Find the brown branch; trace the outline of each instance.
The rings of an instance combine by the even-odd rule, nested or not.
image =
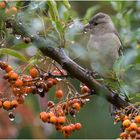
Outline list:
[[[20,27],[22,30],[22,35],[26,35],[30,37],[31,37],[32,41],[35,45],[36,46],[38,46],[40,50],[41,50],[43,54],[49,57],[54,60],[62,66],[72,77],[77,79],[81,82],[88,86],[89,88],[94,90],[96,94],[98,94],[102,96],[108,100],[106,101],[108,101],[112,104],[118,108],[123,108],[129,105],[129,103],[118,96],[119,95],[110,91],[104,86],[98,82],[91,76],[90,76],[86,70],[76,63],[71,59],[68,57],[63,48],[55,48],[52,46],[48,46],[48,44],[45,40],[45,39],[38,36],[34,37],[29,36],[28,32],[26,31],[24,27],[19,26],[15,23],[14,22],[13,26],[15,30],[13,30],[17,32],[20,31],[21,33]],[[16,30],[17,29],[18,27],[18,30]]]

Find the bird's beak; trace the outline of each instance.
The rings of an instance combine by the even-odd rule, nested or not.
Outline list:
[[[90,31],[92,27],[92,25],[88,23],[88,24],[85,25],[83,31],[86,32]]]

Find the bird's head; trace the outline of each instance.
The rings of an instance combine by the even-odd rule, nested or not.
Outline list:
[[[93,17],[89,22],[86,26],[85,24],[84,31],[87,32],[91,30],[92,32],[92,30],[98,32],[99,31],[100,32],[102,30],[107,30],[105,29],[110,30],[114,30],[114,26],[110,17],[110,16],[104,13],[100,13],[102,12],[98,13],[94,16]]]

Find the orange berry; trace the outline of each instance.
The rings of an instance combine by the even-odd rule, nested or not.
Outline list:
[[[1,62],[0,60],[0,68],[3,70],[5,70],[8,66],[9,65],[4,62]]]
[[[135,138],[137,133],[136,131],[131,131],[130,133],[130,137],[133,138]]]
[[[27,75],[25,75],[22,77],[23,85],[26,86],[32,86],[33,84],[32,79],[33,78]]]
[[[80,109],[81,108],[79,103],[74,103],[73,106],[73,108],[77,110],[78,112]]]
[[[62,98],[64,93],[62,93],[64,92],[60,89],[56,91],[55,94],[56,98],[58,99]]]
[[[126,138],[127,136],[126,132],[121,132],[120,134],[120,138]]]
[[[122,120],[123,121],[128,119],[128,116],[124,116],[121,118]]]
[[[90,89],[86,86],[82,86],[81,88],[81,92],[84,93],[89,93],[90,91]]]
[[[46,112],[41,112],[40,114],[40,118],[43,122],[47,122],[48,118],[48,116]]]
[[[10,9],[10,13],[15,14],[17,13],[17,8],[14,6],[13,5]]]
[[[140,139],[140,134],[137,134],[136,137],[136,139]]]
[[[23,37],[24,44],[25,42],[27,44],[31,42],[31,38],[27,37]]]
[[[6,14],[10,14],[10,9],[8,8],[6,8],[5,12]]]
[[[64,124],[66,122],[66,118],[61,116],[59,117],[58,118],[58,123],[60,124]]]
[[[122,125],[127,128],[128,127],[131,125],[131,121],[127,119],[125,120],[124,120]]]
[[[15,108],[17,107],[19,103],[18,102],[17,100],[12,100],[11,102],[11,106]]]
[[[56,130],[61,131],[62,131],[62,127],[64,126],[61,125],[55,125]]]
[[[131,131],[131,127],[130,126],[124,129],[128,131],[130,132]]]
[[[17,99],[17,100],[19,104],[23,104],[24,103],[25,97],[23,96],[19,96]]]
[[[31,92],[33,91],[32,87],[23,87],[21,90],[23,94],[33,93]]]
[[[31,68],[29,72],[32,78],[36,78],[37,77],[39,73],[37,69],[35,68]]]
[[[76,123],[75,126],[75,130],[80,130],[82,127],[81,123]]]
[[[10,110],[12,106],[11,107],[11,102],[9,101],[4,101],[3,104],[3,108],[6,110]]]
[[[140,123],[140,114],[138,117],[137,115],[134,119],[136,123]]]
[[[47,87],[50,88],[54,85],[54,84],[52,79],[48,79],[47,83]]]
[[[23,85],[23,81],[21,79],[17,79],[15,82],[15,86],[20,87]]]
[[[58,80],[53,78],[52,79],[53,85],[56,85],[58,82]]]
[[[4,2],[0,2],[0,8],[5,8],[6,7],[6,3]]]
[[[136,123],[131,123],[130,127],[132,131],[133,130],[137,130],[138,127]]]
[[[11,74],[10,79],[16,80],[17,78],[18,80],[18,74],[14,72],[12,73]]]
[[[0,103],[0,108],[1,108],[3,104],[1,100]]]
[[[139,128],[138,126],[137,131],[140,135],[140,127]]]
[[[8,65],[5,70],[8,74],[11,70],[12,72],[12,67]]]
[[[71,127],[72,131],[76,130],[75,129],[75,125],[73,124],[68,125]]]

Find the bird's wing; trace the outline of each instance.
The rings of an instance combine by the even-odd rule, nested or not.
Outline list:
[[[115,32],[114,30],[115,36],[116,34],[119,39],[121,44],[118,51],[119,55],[122,56],[123,54],[123,44],[119,35],[117,31],[115,29]]]

